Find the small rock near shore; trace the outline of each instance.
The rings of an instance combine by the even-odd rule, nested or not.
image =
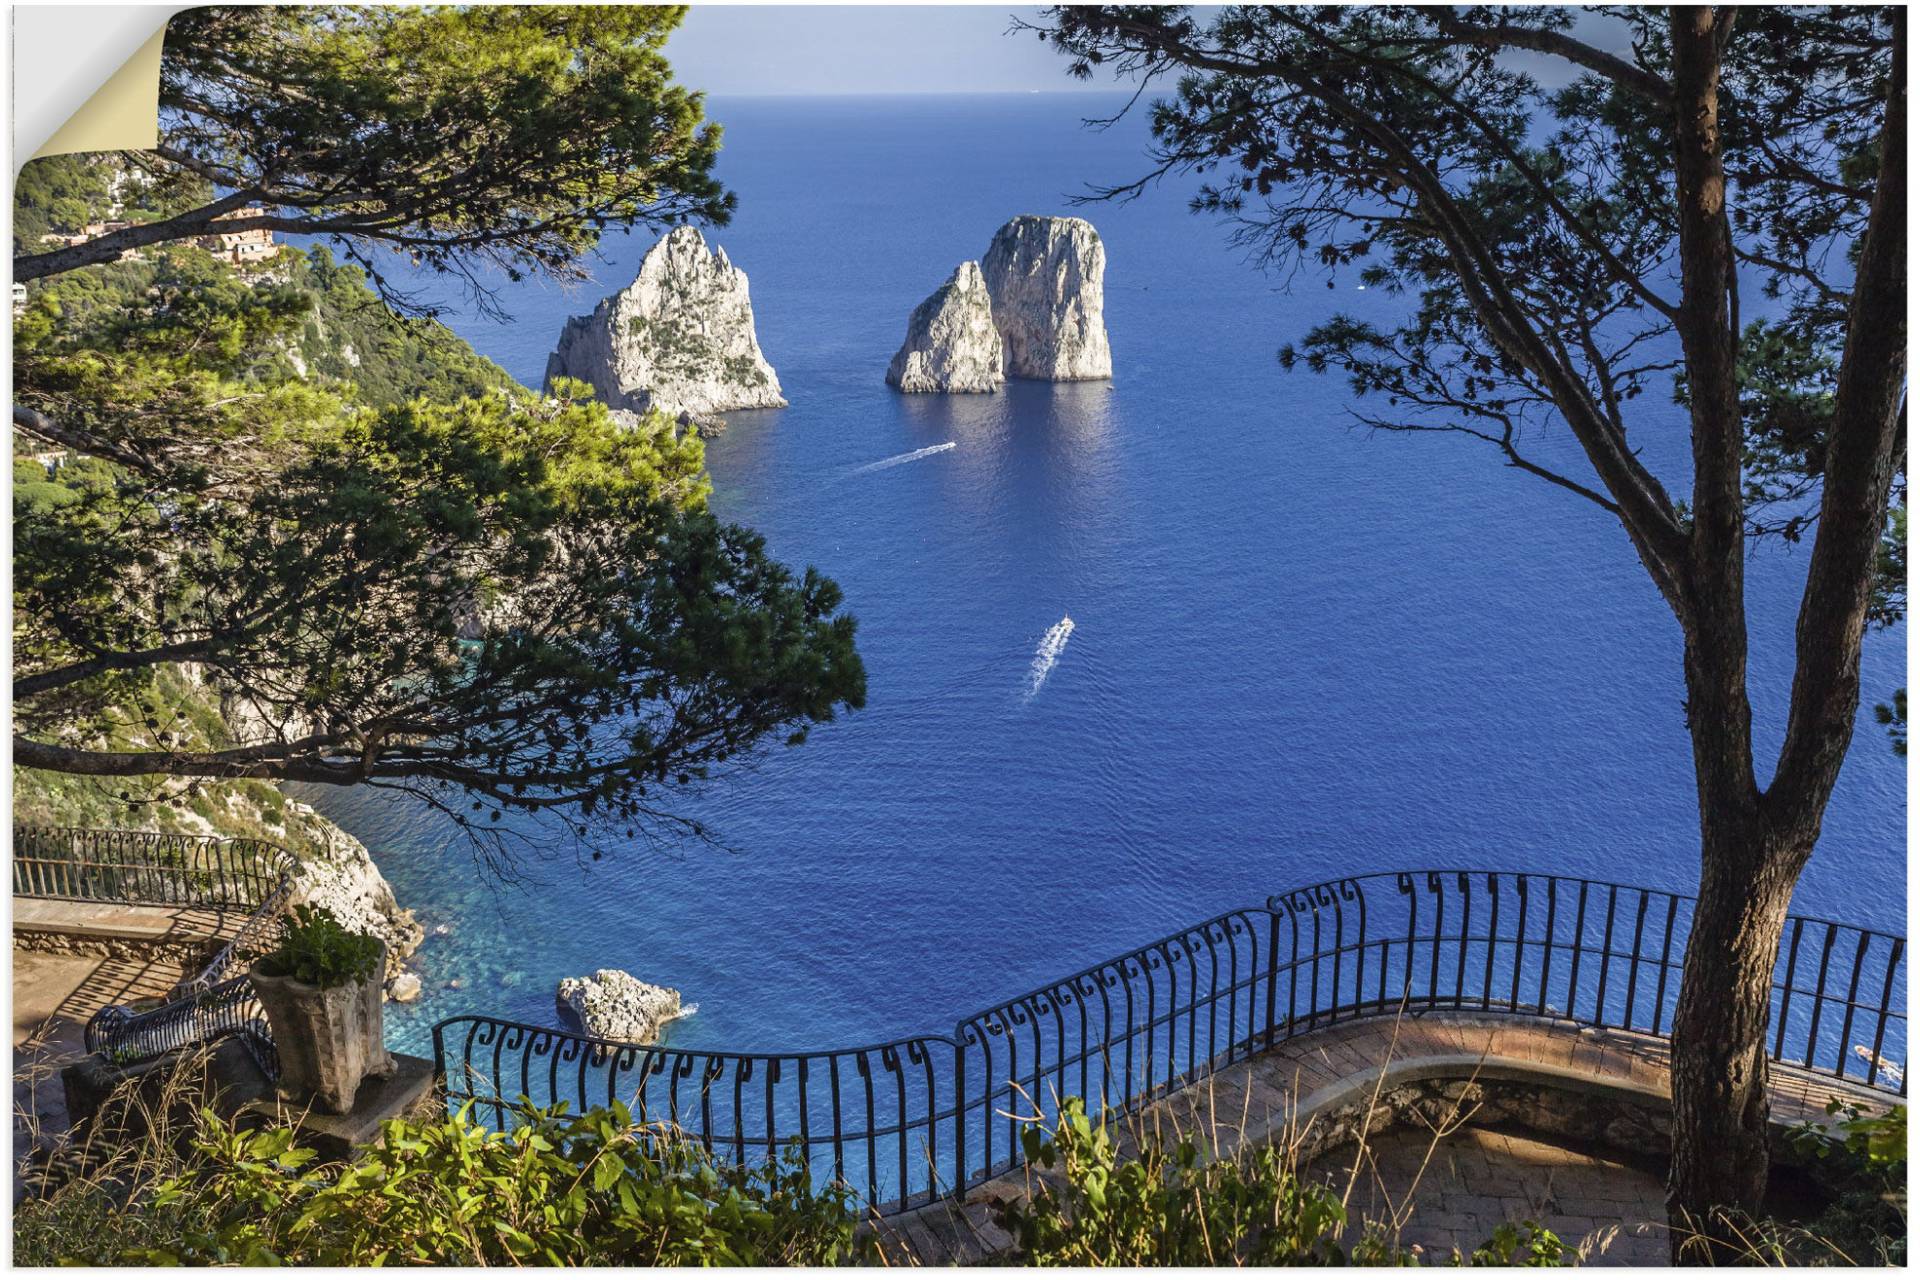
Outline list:
[[[685,1015],[679,991],[647,983],[622,970],[602,969],[587,977],[564,978],[557,984],[556,999],[558,1008],[592,1037],[630,1043],[651,1043],[657,1041],[665,1023]]]
[[[417,1001],[422,994],[423,986],[421,978],[416,974],[409,972],[403,972],[392,979],[387,986],[387,998],[397,1003],[409,1004]]]

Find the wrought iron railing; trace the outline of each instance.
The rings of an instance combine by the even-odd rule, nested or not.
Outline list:
[[[1404,1011],[1471,1010],[1662,1035],[1670,1029],[1694,900],[1662,891],[1563,877],[1448,871],[1351,877],[1271,897],[1264,906],[1233,911],[960,1020],[950,1033],[921,1035],[845,1050],[758,1055],[617,1042],[476,1015],[446,1019],[433,1029],[435,1059],[450,1109],[470,1105],[481,1121],[509,1128],[526,1105],[627,1103],[641,1120],[676,1123],[720,1155],[742,1161],[795,1149],[820,1174],[844,1181],[876,1208],[920,1205],[987,1180],[1018,1164],[1023,1118],[1052,1118],[1062,1097],[1080,1095],[1095,1111],[1136,1107],[1289,1038],[1350,1019]],[[1889,1093],[1905,1094],[1904,939],[1887,934],[1796,915],[1789,920],[1774,975],[1771,1055],[1776,1062]]]
[[[85,1025],[86,1048],[118,1064],[131,1064],[152,1059],[172,1051],[237,1036],[270,1081],[279,1077],[279,1057],[266,1016],[249,977],[244,973],[208,987],[200,988],[149,1010],[137,1011],[119,1005],[104,1007]]]
[[[82,901],[103,901],[158,906],[253,909],[284,879],[291,858],[284,850],[262,841],[138,832],[16,826],[13,833],[13,891],[16,896]]]
[[[102,1008],[89,1019],[84,1034],[87,1049],[120,1063],[139,1062],[186,1046],[238,1035],[270,1079],[278,1076],[278,1058],[266,1020],[244,969],[281,920],[299,864],[288,851],[263,841],[130,832],[16,826],[13,831],[15,896],[248,912],[240,926],[202,967],[186,975],[158,1006],[138,1011],[119,1004]]]

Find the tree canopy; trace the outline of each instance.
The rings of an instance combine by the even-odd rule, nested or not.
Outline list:
[[[1071,55],[1076,75],[1104,66],[1147,78],[1181,76],[1150,110],[1157,165],[1148,178],[1102,195],[1135,195],[1168,173],[1201,175],[1195,211],[1223,216],[1265,265],[1292,272],[1351,267],[1363,282],[1416,300],[1407,321],[1391,329],[1340,317],[1281,347],[1282,364],[1347,373],[1356,392],[1389,406],[1362,419],[1376,429],[1455,432],[1491,443],[1507,461],[1620,513],[1623,502],[1645,550],[1684,523],[1687,501],[1671,498],[1625,446],[1635,400],[1685,372],[1678,336],[1681,210],[1674,196],[1672,55],[1663,8],[1616,11],[1634,57],[1618,56],[1571,37],[1572,10],[1374,7],[1274,10],[1236,5],[1210,22],[1182,8],[1065,8],[1043,33]],[[1864,7],[1815,11],[1756,8],[1725,17],[1719,89],[1727,184],[1726,245],[1735,270],[1720,292],[1739,358],[1744,527],[1751,536],[1801,539],[1814,529],[1860,243],[1869,216],[1892,66],[1891,11]],[[1525,451],[1528,432],[1570,427],[1595,467],[1595,478],[1549,470]],[[1556,54],[1586,73],[1549,90],[1502,53]],[[1741,319],[1742,288],[1775,302],[1766,318]],[[1905,597],[1903,580],[1882,582],[1892,612]],[[1656,582],[1675,577],[1654,554]]]
[[[189,243],[229,198],[181,214],[150,207],[130,229],[142,256],[29,254],[39,278],[15,326],[15,429],[71,456],[52,476],[33,462],[15,496],[15,764],[70,775],[158,780],[176,793],[223,779],[289,780],[402,789],[451,814],[490,849],[529,830],[514,813],[547,813],[593,838],[699,829],[670,799],[718,769],[863,703],[865,678],[837,586],[811,569],[793,573],[770,558],[760,537],[710,514],[700,440],[662,416],[615,415],[578,385],[539,399],[434,321],[397,315],[322,246],[240,269]],[[603,224],[723,214],[732,202],[707,176],[718,131],[700,124],[698,98],[672,86],[658,50],[677,10],[197,10],[177,18],[166,48],[173,121],[158,155],[61,162],[57,180],[22,186],[78,199],[98,218],[107,173],[130,162],[180,192],[247,181],[246,198],[284,209],[363,259],[382,239],[466,279],[491,265],[571,274]],[[181,695],[183,685],[207,689],[226,712],[218,725]],[[274,90],[241,107],[251,77]],[[81,214],[33,207],[49,225]]]
[[[224,232],[260,228],[333,237],[390,301],[414,308],[425,304],[382,271],[385,247],[432,271],[453,274],[483,306],[491,295],[490,269],[516,280],[527,271],[578,279],[579,261],[608,227],[727,220],[734,200],[711,175],[721,130],[703,119],[703,98],[674,83],[662,49],[685,8],[646,6],[299,6],[196,7],[171,18],[161,67],[159,144],[152,151],[123,153],[123,162],[165,192],[195,182],[219,195],[73,247],[17,256],[14,277],[23,281],[117,258],[123,250],[206,233],[217,218]]]

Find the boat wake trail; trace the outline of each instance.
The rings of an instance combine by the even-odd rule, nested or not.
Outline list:
[[[920,449],[855,468],[850,474],[855,475],[865,474],[899,465],[954,449],[958,445],[954,440],[940,444]]]
[[[1036,650],[1029,671],[1026,699],[1030,700],[1038,694],[1063,651],[1074,628],[1074,624],[1069,615],[1064,617],[1047,631]]]

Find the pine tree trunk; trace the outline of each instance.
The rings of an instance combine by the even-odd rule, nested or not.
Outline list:
[[[1746,694],[1746,634],[1740,587],[1740,543],[1732,539],[1724,561],[1695,560],[1694,580],[1715,582],[1716,590],[1696,596],[1687,628],[1685,669],[1701,831],[1700,883],[1672,1028],[1672,1149],[1667,1206],[1674,1261],[1722,1260],[1684,1245],[1696,1231],[1721,1237],[1713,1211],[1726,1207],[1750,1214],[1759,1211],[1768,1180],[1768,1029],[1773,968],[1796,878],[1813,846],[1819,823],[1782,839],[1756,781],[1751,740],[1751,705]]]
[[[1742,811],[1703,814],[1702,877],[1672,1032],[1673,1156],[1668,1185],[1668,1209],[1676,1262],[1711,1262],[1713,1254],[1681,1249],[1689,1227],[1722,1238],[1712,1212],[1723,1207],[1756,1214],[1766,1191],[1768,1175],[1768,1031],[1771,981],[1794,882],[1804,861],[1796,840],[1784,845],[1766,835],[1757,805],[1737,807]]]

